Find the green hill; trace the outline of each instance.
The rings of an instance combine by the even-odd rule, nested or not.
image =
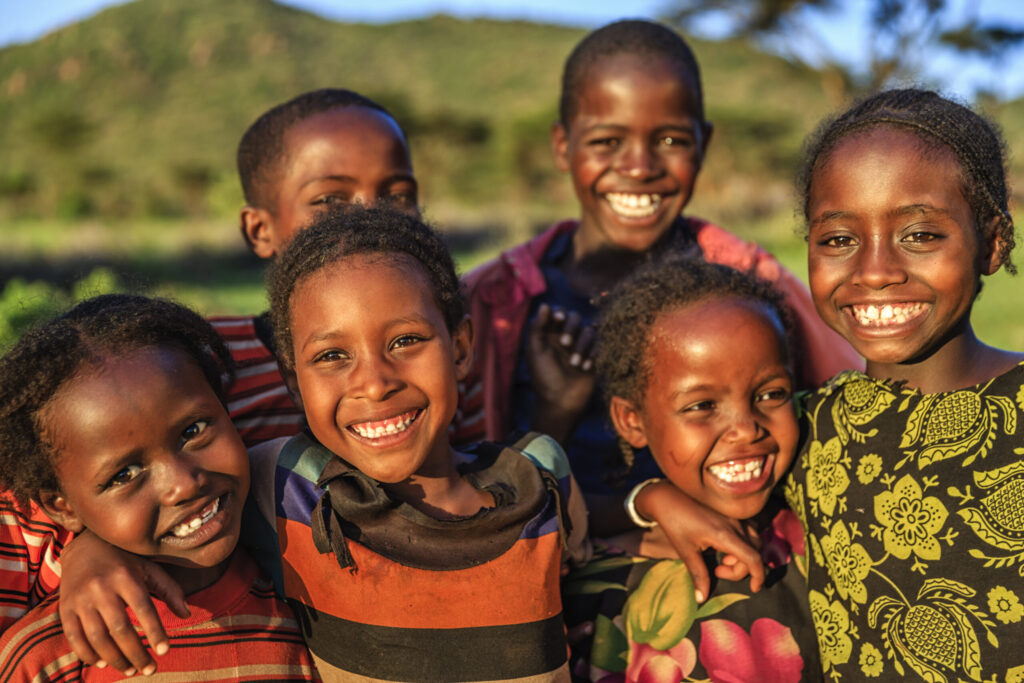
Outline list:
[[[548,216],[572,210],[569,186],[556,176],[548,150],[547,131],[555,116],[559,74],[563,59],[584,31],[560,26],[486,20],[465,21],[443,16],[386,25],[343,24],[264,0],[141,0],[107,10],[32,43],[0,49],[0,145],[5,163],[0,171],[0,216],[58,216],[227,215],[241,202],[233,169],[233,149],[244,128],[266,108],[304,90],[336,85],[361,91],[389,106],[410,133],[425,202],[438,214],[478,221],[485,216]],[[703,67],[710,115],[717,125],[709,169],[699,191],[713,204],[758,212],[787,203],[787,180],[804,131],[831,106],[821,94],[819,77],[740,43],[694,42]]]

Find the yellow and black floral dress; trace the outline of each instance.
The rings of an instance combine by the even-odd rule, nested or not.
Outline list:
[[[974,388],[927,395],[854,372],[842,373],[807,402],[808,437],[786,486],[786,498],[808,531],[809,601],[819,640],[821,662],[827,678],[855,681],[865,680],[950,682],[967,681],[1024,681],[1024,392],[1024,364]]]

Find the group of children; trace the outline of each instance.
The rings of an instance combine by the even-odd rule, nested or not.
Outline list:
[[[347,90],[314,91],[269,110],[244,134],[237,158],[246,201],[239,227],[254,253],[270,260],[267,314],[204,321],[173,303],[133,296],[98,297],[33,330],[0,361],[0,449],[4,546],[0,680],[116,680],[123,674],[160,672],[161,680],[642,681],[1024,680],[1015,634],[1021,619],[1020,417],[1024,407],[1024,354],[986,347],[973,333],[969,315],[983,276],[1013,265],[1004,147],[995,128],[968,108],[921,89],[886,91],[863,100],[812,135],[799,185],[807,227],[810,293],[766,252],[705,221],[683,215],[711,138],[695,56],[675,32],[648,21],[623,21],[588,34],[566,61],[553,144],[557,164],[571,175],[581,212],[459,279],[442,239],[419,218],[415,180],[404,132],[385,109]]]

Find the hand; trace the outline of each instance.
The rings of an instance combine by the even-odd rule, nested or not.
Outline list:
[[[692,499],[667,480],[643,487],[634,501],[638,512],[645,518],[657,521],[672,545],[689,570],[695,586],[697,601],[702,602],[709,596],[710,580],[702,554],[705,549],[712,548],[726,555],[715,569],[715,575],[720,579],[738,581],[749,574],[751,592],[757,592],[764,583],[765,571],[760,554],[755,548],[759,543],[756,533],[737,521],[729,519]]]
[[[591,354],[595,339],[595,331],[592,326],[583,324],[579,313],[541,304],[535,317],[529,324],[526,351],[532,386],[536,396],[532,428],[550,435],[563,444],[570,436],[588,403],[596,385]]]
[[[64,632],[73,651],[84,663],[102,668],[109,665],[127,676],[140,672],[148,675],[156,671],[156,663],[147,651],[125,610],[130,608],[138,620],[141,632],[147,634],[154,651],[160,656],[169,650],[168,638],[150,597],[150,591],[165,602],[180,617],[187,617],[189,612],[182,590],[160,566],[149,560],[117,549],[87,531],[75,537],[63,550],[61,559],[62,569],[59,612]]]

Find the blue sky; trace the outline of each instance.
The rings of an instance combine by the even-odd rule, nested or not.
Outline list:
[[[525,19],[592,27],[620,18],[624,15],[656,17],[670,0],[633,0],[629,2],[601,0],[377,0],[371,3],[348,0],[282,0],[289,4],[341,21],[387,22],[439,13],[446,13],[464,17],[482,16],[511,19]],[[934,79],[933,86],[970,98],[977,87],[1011,98],[1024,96],[1024,47],[1018,47],[997,64],[959,60],[940,55],[924,56],[925,76]],[[44,0],[33,2],[22,0],[0,0],[0,46],[34,40],[57,28],[84,19],[110,5],[119,4],[119,0]],[[821,35],[827,36],[831,49],[847,60],[856,60],[866,31],[862,25],[864,0],[845,0],[843,10],[820,20]],[[956,14],[985,20],[999,18],[1024,27],[1024,3],[1019,0],[952,0]]]

